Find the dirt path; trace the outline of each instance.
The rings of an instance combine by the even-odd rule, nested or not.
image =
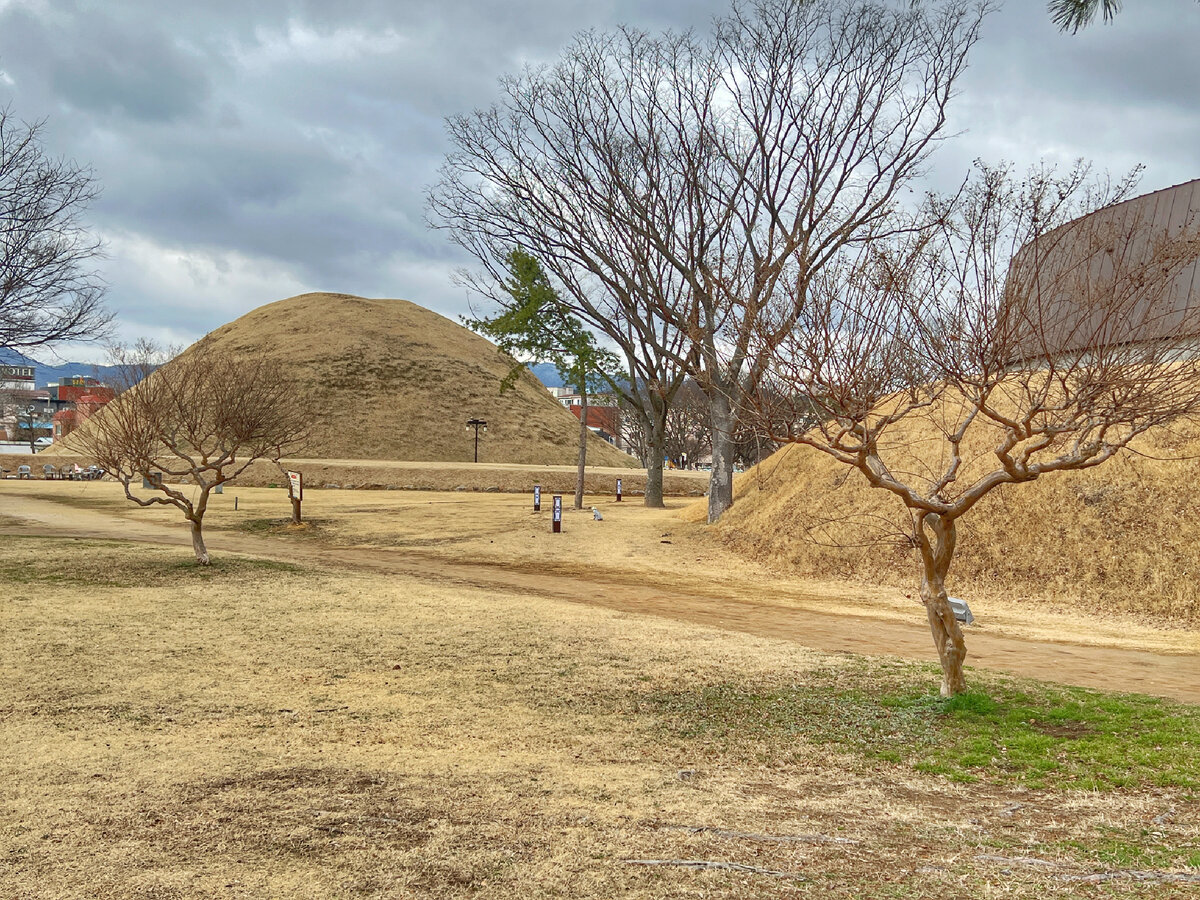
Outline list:
[[[414,551],[324,546],[290,540],[215,532],[207,538],[210,548],[281,560],[297,559],[337,567],[367,568],[436,583],[531,594],[637,614],[651,615],[790,641],[819,650],[892,655],[921,659],[935,659],[928,631],[917,616],[911,624],[859,616],[837,615],[718,595],[702,579],[684,589],[659,587],[643,578],[622,580],[605,573],[590,577],[556,572],[542,564],[537,570],[440,558]],[[1193,654],[1167,655],[1136,650],[1038,642],[968,631],[969,664],[1055,682],[1112,690],[1134,691],[1200,704],[1200,656]],[[67,519],[61,504],[33,498],[6,496],[4,514],[22,520],[20,524],[0,526],[0,533],[133,541],[185,545],[191,544],[185,529],[119,516],[96,510],[72,508]]]

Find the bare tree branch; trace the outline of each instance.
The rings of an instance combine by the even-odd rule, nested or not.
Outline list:
[[[9,109],[0,109],[0,347],[26,349],[66,340],[97,340],[106,335],[111,316],[102,305],[106,287],[94,267],[102,252],[101,243],[88,235],[80,218],[99,191],[91,171],[67,160],[48,157],[40,141],[41,123],[27,124],[16,120]]]
[[[241,358],[213,349],[204,339],[181,356],[162,366],[166,355],[145,341],[132,351],[115,351],[123,391],[74,435],[72,442],[122,484],[127,498],[139,506],[172,505],[181,511],[190,524],[197,562],[206,566],[210,560],[202,538],[202,524],[212,489],[234,479],[260,458],[278,462],[286,451],[306,439],[313,419],[309,406],[296,388],[263,358]],[[143,496],[132,492],[135,480],[147,479],[161,495]],[[167,478],[197,486],[199,494],[172,485]]]
[[[1188,200],[1153,195],[1126,201],[1133,182],[1094,182],[1079,164],[1063,175],[1041,168],[1017,179],[1007,167],[985,168],[953,199],[932,198],[924,218],[934,226],[847,251],[810,287],[804,311],[784,341],[768,333],[759,347],[771,356],[769,391],[759,390],[754,404],[776,440],[805,444],[858,471],[871,486],[895,494],[911,515],[911,538],[922,563],[922,594],[945,671],[944,693],[962,691],[963,637],[947,603],[945,581],[957,542],[956,522],[999,486],[1029,482],[1050,473],[1091,468],[1113,458],[1144,432],[1200,412],[1200,300],[1192,286],[1200,255],[1200,235],[1190,215],[1174,215]],[[817,407],[820,421],[805,431],[785,432],[778,427]]]

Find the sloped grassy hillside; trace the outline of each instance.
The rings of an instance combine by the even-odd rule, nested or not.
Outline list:
[[[1200,626],[1200,428],[1185,424],[1140,438],[1131,451],[1088,471],[1051,474],[1031,483],[998,488],[960,521],[958,547],[950,583],[952,592],[966,596],[1001,596],[1045,609],[1046,604],[1139,615],[1162,625]],[[737,502],[716,526],[725,541],[751,556],[801,576],[847,578],[892,585],[916,593],[918,573],[905,507],[892,494],[872,488],[859,473],[807,446],[788,445],[739,478],[735,487]],[[944,442],[929,433],[929,420],[894,434],[889,462],[893,471],[926,472],[943,463]],[[975,459],[967,468],[987,466],[988,435],[975,435],[967,454]],[[703,520],[703,511],[695,506],[688,517]]]
[[[512,390],[500,394],[499,385],[510,366],[492,343],[442,316],[405,300],[363,298],[342,294],[309,293],[262,306],[214,331],[210,337],[215,348],[269,359],[297,381],[322,414],[308,444],[291,455],[335,459],[377,459],[448,462],[473,460],[474,432],[464,424],[474,416],[488,421],[488,432],[480,435],[479,462],[534,464],[571,464],[577,459],[578,419],[558,404],[532,375],[525,372]],[[632,467],[637,461],[595,437],[589,447],[590,465]]]

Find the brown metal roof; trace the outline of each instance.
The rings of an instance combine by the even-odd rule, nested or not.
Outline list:
[[[1107,347],[1200,336],[1200,209],[1200,183],[1198,179],[1108,206],[1047,232],[1021,249],[1012,261],[1007,280],[1003,315],[1009,315],[1019,358],[1029,359]]]

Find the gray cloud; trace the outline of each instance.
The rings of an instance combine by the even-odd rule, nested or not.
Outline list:
[[[526,63],[551,60],[577,30],[627,23],[646,28],[706,29],[726,0],[661,0],[653,5],[625,0],[539,0],[504,6],[457,0],[286,0],[182,2],[175,0],[0,0],[0,99],[28,120],[46,117],[50,149],[93,165],[105,190],[91,219],[111,243],[106,272],[125,337],[148,334],[187,341],[260,304],[309,288],[405,297],[453,316],[467,306],[450,272],[466,262],[442,235],[424,226],[423,194],[446,151],[443,117],[492,102],[498,77]],[[1012,3],[991,17],[953,110],[951,128],[963,134],[947,142],[932,160],[927,185],[945,189],[958,182],[975,156],[1027,165],[1043,157],[1064,162],[1084,156],[1117,173],[1144,162],[1146,191],[1200,175],[1200,113],[1191,95],[1200,78],[1200,58],[1191,51],[1200,36],[1200,4],[1129,4],[1115,24],[1067,37],[1054,31],[1040,3]]]
[[[95,15],[91,15],[77,22],[77,52],[57,60],[52,79],[53,88],[66,101],[82,109],[104,114],[119,112],[132,118],[156,121],[173,121],[197,113],[207,97],[209,84],[201,58],[181,48],[160,31],[131,33],[126,25]]]
[[[50,10],[40,16],[17,6],[4,18],[4,62],[39,80],[69,114],[130,117],[149,121],[175,121],[195,113],[202,107],[209,90],[209,71],[202,56],[155,24],[116,19],[98,9],[67,14]]]

